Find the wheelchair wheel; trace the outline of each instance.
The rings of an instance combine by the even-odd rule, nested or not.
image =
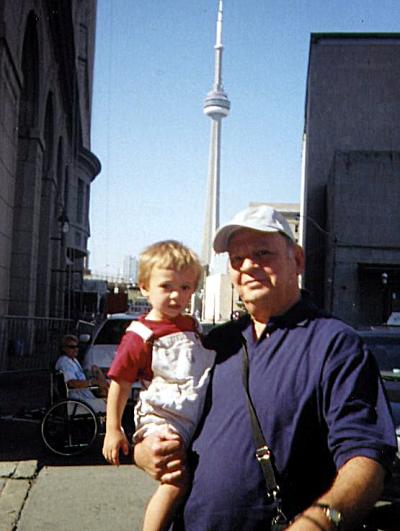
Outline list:
[[[64,456],[71,456],[80,454],[90,447],[96,437],[98,430],[98,425],[96,416],[93,410],[86,404],[78,400],[68,399],[55,404],[48,410],[43,419],[41,426],[42,439],[47,447],[56,454]]]

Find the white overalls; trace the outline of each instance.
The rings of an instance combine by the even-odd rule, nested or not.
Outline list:
[[[170,429],[180,434],[186,446],[188,446],[202,415],[209,378],[210,371],[215,361],[215,351],[205,349],[197,333],[192,331],[185,331],[172,334],[155,339],[152,346],[152,364],[153,378],[146,389],[141,391],[138,403],[135,408],[135,421],[136,431],[134,435],[135,443],[151,433],[159,433]],[[146,342],[150,340],[153,334],[152,330],[139,321],[133,321],[127,330],[136,333]]]

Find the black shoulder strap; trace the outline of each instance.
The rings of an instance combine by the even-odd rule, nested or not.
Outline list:
[[[271,460],[272,456],[271,452],[266,442],[255,410],[249,393],[248,383],[249,367],[248,351],[246,342],[243,337],[242,377],[245,394],[252,427],[252,433],[256,449],[256,457],[260,464],[266,483],[268,497],[274,497],[279,491],[272,462]]]
[[[250,396],[248,384],[249,370],[249,359],[246,340],[242,336],[242,379],[251,423],[253,439],[256,447],[256,457],[261,467],[265,480],[267,497],[276,503],[276,515],[273,520],[271,529],[283,529],[287,526],[288,521],[282,510],[281,505],[280,490],[278,485],[272,460],[272,453],[265,440],[260,423]]]

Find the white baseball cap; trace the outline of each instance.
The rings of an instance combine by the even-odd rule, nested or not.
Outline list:
[[[235,215],[231,222],[218,229],[214,238],[213,247],[216,253],[220,253],[228,251],[228,246],[229,240],[233,233],[240,229],[245,228],[251,229],[262,232],[278,232],[283,234],[295,243],[294,236],[289,224],[283,215],[271,207],[266,205],[260,205],[258,206],[251,206],[241,211]]]

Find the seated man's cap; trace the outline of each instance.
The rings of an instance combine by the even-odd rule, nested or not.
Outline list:
[[[285,235],[291,240],[295,242],[294,236],[288,222],[282,214],[271,207],[266,205],[261,205],[257,206],[251,206],[241,211],[235,215],[231,222],[218,229],[214,239],[213,246],[215,252],[220,253],[228,251],[228,245],[230,237],[238,230],[243,228],[247,228],[263,232],[279,232]]]

